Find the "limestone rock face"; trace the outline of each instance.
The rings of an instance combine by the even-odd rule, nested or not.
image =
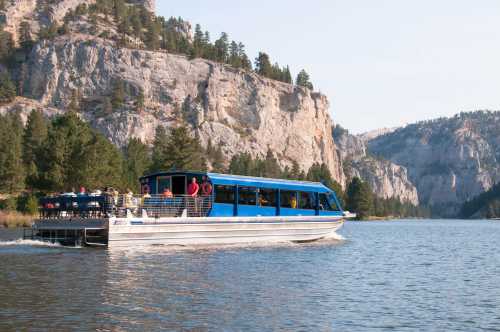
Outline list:
[[[25,21],[25,20],[30,22],[33,21],[33,16],[36,10],[37,0],[15,0],[13,1],[5,1],[5,5],[6,7],[4,11],[0,13],[0,22],[3,26],[4,30],[10,32],[13,36],[14,40],[17,41],[18,39],[18,34],[21,22]]]
[[[414,205],[419,205],[419,200],[417,190],[411,181],[409,180],[406,168],[395,164],[389,161],[373,157],[368,153],[366,143],[360,136],[355,136],[337,127],[334,131],[334,138],[344,165],[344,170],[348,178],[358,177],[369,184],[377,196],[383,198],[396,198],[403,202],[408,202]]]
[[[422,202],[429,205],[446,206],[445,214],[451,215],[455,213],[459,205],[491,187],[500,180],[500,112],[481,112],[462,113],[452,118],[446,118],[412,124],[386,135],[380,136],[369,142],[369,150],[407,168],[410,179],[416,184]]]
[[[147,142],[152,142],[157,124],[169,127],[178,123],[181,118],[191,125],[194,134],[199,135],[204,145],[210,139],[213,145],[219,145],[228,158],[237,153],[247,152],[254,156],[264,157],[269,149],[274,153],[282,166],[290,165],[294,159],[306,171],[315,162],[326,163],[336,181],[343,183],[344,177],[341,165],[331,133],[332,123],[329,114],[329,104],[326,97],[310,90],[263,78],[258,75],[201,59],[189,60],[185,57],[166,53],[117,48],[113,42],[88,36],[75,35],[62,37],[37,45],[30,56],[29,75],[25,88],[26,96],[45,106],[65,110],[75,92],[81,97],[84,117],[118,145],[124,145],[130,137],[137,137]],[[110,97],[112,88],[116,81],[123,81],[127,92],[125,105],[111,114],[102,115],[103,101]],[[140,111],[134,110],[134,102],[141,91],[144,95],[145,109]]]

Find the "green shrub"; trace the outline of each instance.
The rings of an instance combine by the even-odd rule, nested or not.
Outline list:
[[[14,197],[9,197],[1,201],[0,202],[0,210],[11,211],[16,211],[18,202],[17,203],[17,199]]]

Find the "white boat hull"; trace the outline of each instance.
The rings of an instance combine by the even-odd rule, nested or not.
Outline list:
[[[343,217],[321,216],[309,216],[305,217],[240,217],[218,218],[161,218],[157,219],[151,218],[113,218],[109,220],[108,247],[139,245],[178,245],[183,246],[229,244],[264,242],[282,242],[286,241],[301,242],[315,241],[333,235],[343,224]]]

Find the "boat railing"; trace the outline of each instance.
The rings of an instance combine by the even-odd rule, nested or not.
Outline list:
[[[168,217],[179,217],[183,216],[192,217],[207,217],[212,206],[212,196],[200,196],[194,197],[186,195],[178,195],[167,197],[163,195],[134,195],[130,194],[116,195],[103,194],[98,196],[85,195],[79,196],[61,196],[45,198],[40,201],[40,217],[44,219],[75,218],[98,218],[114,216],[119,217],[151,217],[155,218]]]

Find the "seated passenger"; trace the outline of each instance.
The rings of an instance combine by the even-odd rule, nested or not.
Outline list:
[[[200,189],[198,184],[197,181],[196,177],[193,177],[190,184],[189,183],[188,190],[188,195],[192,197],[194,197],[198,196],[199,189]]]
[[[210,196],[212,193],[212,186],[205,175],[202,178],[201,190],[202,196]]]
[[[291,208],[294,209],[297,207],[297,200],[295,196],[293,196],[290,201]]]
[[[170,189],[169,188],[165,188],[163,192],[163,198],[172,198],[173,196],[173,195]]]
[[[151,198],[151,196],[149,192],[149,190],[145,190],[143,194],[143,199]]]
[[[100,196],[102,195],[102,191],[98,189],[95,190],[90,193],[90,196],[97,197],[95,196]]]

